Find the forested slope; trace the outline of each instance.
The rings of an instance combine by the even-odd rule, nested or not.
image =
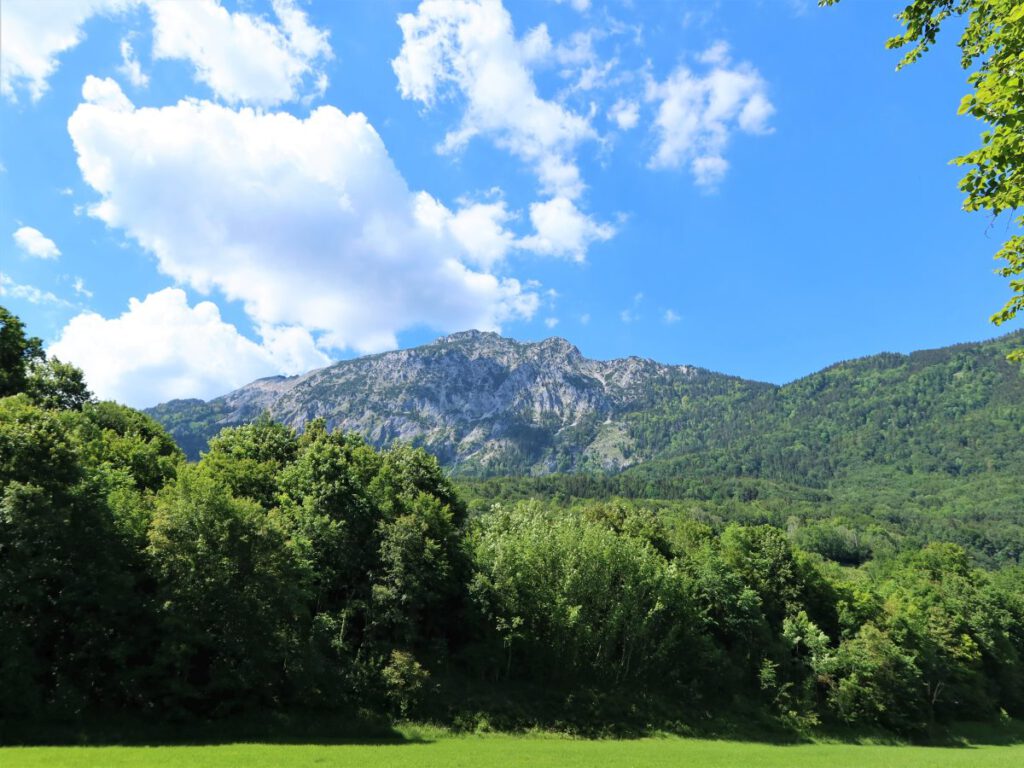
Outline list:
[[[872,467],[892,467],[904,473],[937,473],[953,476],[1018,470],[1024,463],[1024,379],[1020,366],[1005,359],[1024,337],[1020,332],[996,340],[900,355],[883,354],[842,363],[749,400],[740,400],[731,407],[732,419],[720,421],[692,401],[666,400],[660,406],[629,416],[630,431],[639,445],[647,446],[652,460],[646,468],[633,471],[652,476],[698,473],[720,476],[764,477],[813,487]]]
[[[466,333],[419,348],[339,364],[294,380],[266,379],[218,400],[170,403],[153,410],[187,450],[199,451],[220,423],[242,423],[266,410],[301,428],[304,415],[333,414],[337,428],[353,428],[379,447],[405,440],[425,447],[445,462],[479,510],[499,500],[543,498],[571,506],[573,499],[659,499],[681,515],[697,516],[721,530],[729,521],[768,523],[791,531],[807,546],[848,562],[859,562],[875,551],[912,549],[937,538],[962,544],[979,564],[1019,562],[1024,555],[1024,373],[1005,356],[1022,342],[1024,334],[905,355],[888,353],[840,363],[780,388],[683,366],[665,366],[636,358],[605,363],[588,361],[563,340],[524,345],[492,334]]]
[[[872,547],[853,559],[826,547],[838,529],[757,524],[758,491],[770,487],[799,514],[801,504],[821,503],[824,492],[760,478],[707,482],[709,500],[739,504],[734,520],[715,519],[713,510],[648,501],[545,499],[466,501],[431,454],[402,444],[379,452],[358,435],[328,430],[324,420],[312,420],[302,434],[266,419],[220,432],[200,461],[190,464],[158,424],[138,411],[92,399],[79,372],[51,359],[1,307],[4,370],[0,379],[0,709],[7,740],[18,726],[132,717],[181,724],[263,712],[292,717],[324,712],[347,723],[365,717],[419,717],[468,728],[545,726],[586,733],[700,726],[739,714],[800,733],[822,723],[917,734],[948,720],[1024,714],[1024,573],[1020,566],[978,569],[963,548],[926,535],[917,547]],[[542,478],[536,482],[597,481],[579,475]],[[729,483],[753,493],[744,500],[729,494]]]
[[[631,470],[644,477],[712,476],[765,478],[815,487],[868,468],[893,467],[902,472],[962,476],[1024,467],[1024,375],[1005,355],[1024,339],[1022,332],[987,342],[900,355],[887,353],[842,363],[779,388],[686,366],[668,366],[636,358],[605,362],[589,360],[560,338],[526,345],[491,334],[463,333],[423,347],[348,361],[292,379],[264,379],[214,401],[173,401],[150,410],[193,458],[220,427],[250,422],[264,412],[300,430],[308,418],[325,417],[329,427],[362,433],[375,447],[405,441],[428,448],[456,474],[467,476]]]

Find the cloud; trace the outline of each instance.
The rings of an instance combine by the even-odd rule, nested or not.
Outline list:
[[[134,86],[138,88],[144,88],[148,86],[149,82],[149,77],[143,73],[139,62],[135,57],[133,49],[130,40],[131,35],[121,39],[120,50],[122,58],[122,64],[117,70]]]
[[[552,329],[556,327],[559,323],[559,319],[555,317],[548,317],[544,319],[544,323],[547,328]]]
[[[51,292],[42,290],[34,286],[16,283],[10,276],[0,272],[0,297],[9,297],[26,301],[33,304],[52,304],[60,306],[70,306],[68,302],[58,297]]]
[[[328,84],[322,66],[332,55],[327,32],[310,26],[306,14],[296,8],[293,0],[272,0],[272,6],[281,25],[276,25],[258,16],[241,12],[232,13],[212,0],[185,3],[178,0],[148,0],[154,21],[153,59],[184,59],[194,64],[196,80],[204,82],[221,98],[232,104],[241,103],[269,106],[301,98],[308,81],[312,95],[322,95]]]
[[[47,260],[56,260],[61,254],[55,242],[42,234],[39,230],[29,226],[22,226],[13,233],[13,240],[22,252],[32,257]]]
[[[73,288],[75,293],[88,299],[93,298],[93,292],[89,290],[85,287],[84,280],[80,277],[75,277],[73,283]]]
[[[662,318],[664,323],[669,325],[677,323],[681,320],[681,316],[672,309],[666,309],[663,314]]]
[[[578,143],[597,138],[588,118],[572,112],[561,104],[540,97],[528,65],[551,49],[546,27],[541,34],[537,29],[521,42],[516,40],[510,16],[499,0],[424,0],[415,13],[402,14],[397,21],[403,33],[403,47],[392,63],[402,97],[418,101],[431,108],[440,99],[461,97],[466,105],[458,128],[447,135],[440,148],[444,152],[460,151],[475,136],[486,136],[530,166],[535,172],[545,194],[575,199],[584,188],[574,156]]]
[[[83,88],[85,99],[67,122],[83,179],[101,195],[89,209],[91,215],[124,232],[154,255],[161,272],[204,293],[217,288],[230,300],[238,300],[266,338],[277,327],[300,327],[316,335],[321,347],[371,352],[396,347],[398,331],[420,325],[444,332],[470,327],[497,330],[504,321],[532,316],[538,306],[538,295],[515,280],[478,267],[493,262],[493,254],[474,237],[447,225],[445,209],[434,206],[435,220],[423,215],[424,196],[410,190],[366,116],[324,105],[302,120],[289,114],[232,109],[205,101],[187,100],[162,108],[123,108],[124,95],[114,96],[115,82],[89,77]],[[468,231],[474,215],[493,222],[501,219],[501,210],[471,211],[463,221]]]
[[[532,64],[546,61],[552,54],[554,50],[553,44],[546,24],[541,23],[526,34],[521,40],[519,45],[522,61],[526,64]]]
[[[558,4],[569,3],[572,8],[579,12],[584,12],[590,9],[591,5],[591,0],[554,0]]]
[[[48,88],[48,79],[57,69],[59,55],[79,44],[84,37],[81,27],[93,15],[118,13],[137,5],[138,0],[62,0],[58,3],[35,0],[3,0],[0,28],[0,94],[15,101],[17,90],[27,90],[33,102],[41,98]]]
[[[134,105],[125,95],[118,84],[110,78],[100,79],[89,75],[84,82],[82,91],[84,99],[91,104],[111,113],[131,113],[134,109]]]
[[[615,233],[615,228],[609,224],[597,222],[580,211],[571,200],[565,197],[556,197],[548,201],[530,205],[530,219],[537,233],[521,239],[520,247],[540,254],[566,257],[579,262],[584,261],[588,247],[592,242],[609,240]]]
[[[392,63],[403,98],[419,101],[429,108],[442,99],[460,99],[465,105],[458,127],[448,133],[439,148],[443,152],[458,152],[475,136],[487,137],[532,168],[548,200],[530,205],[530,218],[536,232],[516,241],[504,226],[513,218],[501,203],[463,211],[463,220],[453,224],[456,237],[465,243],[468,238],[489,243],[490,263],[514,248],[583,261],[590,243],[611,238],[616,229],[581,212],[575,202],[585,188],[574,154],[580,143],[598,138],[590,123],[591,116],[578,115],[560,103],[539,97],[530,67],[548,59],[579,68],[585,64],[575,88],[592,88],[608,69],[597,66],[589,33],[575,35],[570,46],[553,46],[546,25],[539,25],[517,41],[510,15],[499,0],[423,0],[416,12],[400,15],[398,22],[403,34],[403,47]]]
[[[711,188],[723,179],[728,169],[728,162],[724,156],[731,132],[737,129],[750,134],[764,134],[772,131],[767,122],[775,110],[766,95],[767,86],[757,70],[747,63],[732,65],[727,44],[718,42],[698,56],[698,61],[711,67],[704,75],[697,74],[684,66],[676,68],[664,82],[648,81],[646,100],[658,104],[655,127],[660,136],[660,145],[648,164],[652,169],[676,168],[688,163],[697,185]]]
[[[626,324],[630,324],[640,320],[640,315],[638,309],[644,300],[645,296],[643,292],[636,292],[632,298],[632,308],[624,309],[620,311],[619,316],[621,321]]]
[[[618,99],[609,111],[608,116],[610,120],[614,121],[621,130],[629,130],[637,126],[639,122],[639,106],[636,102],[623,99]]]
[[[583,313],[579,318],[580,324],[585,326],[590,324],[591,316],[589,313]]]
[[[191,308],[182,289],[167,288],[140,300],[131,298],[127,312],[109,320],[93,312],[83,312],[70,320],[47,352],[83,369],[91,389],[101,398],[112,399],[140,408],[175,398],[212,398],[260,377],[284,372],[296,373],[327,364],[328,358],[317,350],[310,335],[300,329],[289,329],[266,338],[260,345],[241,335],[234,326],[222,320],[218,306],[206,300]]]
[[[185,59],[193,65],[196,79],[207,84],[218,97],[228,102],[267,106],[323,94],[328,83],[323,64],[332,57],[327,32],[310,26],[306,14],[296,8],[294,0],[270,0],[278,24],[253,14],[228,11],[215,0],[31,0],[3,0],[3,23],[0,27],[0,93],[13,100],[18,89],[27,89],[32,99],[37,101],[48,88],[48,79],[58,68],[58,56],[79,44],[84,37],[82,26],[94,15],[119,13],[142,6],[148,7],[153,21],[153,59]],[[122,65],[119,70],[137,87],[144,87],[146,79],[135,57],[129,39],[121,40]]]
[[[594,47],[595,40],[613,33],[616,31],[590,29],[586,31],[578,31],[572,34],[567,44],[561,44],[555,47],[552,52],[553,57],[562,67],[560,74],[562,78],[575,80],[570,87],[570,91],[581,91],[586,92],[604,88],[612,84],[618,79],[609,77],[619,64],[617,57],[602,61]]]
[[[699,62],[710,65],[724,66],[728,65],[730,58],[730,50],[729,46],[725,41],[719,40],[714,43],[696,57]]]
[[[502,261],[506,255],[516,244],[515,235],[504,226],[515,217],[508,210],[505,201],[490,203],[467,202],[454,213],[425,192],[420,192],[416,199],[415,215],[418,221],[439,233],[447,232],[461,245],[470,263],[486,270],[490,270]]]

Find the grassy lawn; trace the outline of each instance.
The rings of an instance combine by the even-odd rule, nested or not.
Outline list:
[[[817,768],[932,768],[974,767],[1015,768],[1024,765],[1024,744],[1009,746],[976,745],[959,747],[931,747],[831,744],[776,745],[746,742],[701,740],[671,737],[630,740],[580,740],[550,736],[440,736],[389,743],[332,745],[243,743],[208,746],[99,747],[33,747],[0,749],[0,763],[4,768],[82,766],[103,766],[218,768],[227,767],[249,768],[305,766],[349,766],[356,768],[441,768],[503,766],[606,768],[698,766],[704,768],[739,766],[746,768],[796,767]]]

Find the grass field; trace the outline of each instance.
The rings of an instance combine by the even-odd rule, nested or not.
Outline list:
[[[33,747],[0,749],[0,764],[5,768],[117,767],[262,768],[280,767],[425,768],[479,768],[514,766],[565,768],[669,768],[701,767],[786,768],[960,768],[1018,768],[1024,764],[1024,744],[1009,746],[977,745],[938,747],[832,744],[773,745],[761,743],[691,739],[673,737],[626,740],[585,740],[546,736],[485,735],[481,736],[440,736],[377,744],[316,745],[242,743],[208,746],[105,747]]]

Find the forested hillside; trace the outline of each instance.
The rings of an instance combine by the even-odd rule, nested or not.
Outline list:
[[[666,401],[661,407],[633,416],[631,432],[640,444],[649,446],[654,461],[646,475],[704,474],[771,478],[817,488],[837,478],[884,466],[906,473],[937,473],[955,477],[990,472],[1015,471],[1024,464],[1024,379],[1020,367],[1005,358],[1024,338],[1020,332],[993,341],[919,352],[909,355],[883,354],[839,364],[770,392],[757,400],[740,402],[734,407],[742,416],[724,424],[705,416],[697,403]]]
[[[561,471],[611,471],[647,464],[638,474],[655,478],[700,476],[765,478],[815,487],[869,468],[892,467],[901,472],[965,476],[1024,467],[1024,375],[1005,357],[1024,337],[1020,332],[995,340],[903,355],[883,354],[839,364],[779,388],[686,366],[668,366],[636,358],[606,362],[588,360],[563,339],[527,344],[475,332],[450,336],[424,347],[348,361],[300,377],[261,380],[215,401],[173,401],[150,410],[194,459],[219,428],[252,421],[264,413],[300,429],[309,418],[324,417],[329,427],[359,432],[378,448],[401,440],[426,447],[457,475],[546,474]]]
[[[920,546],[864,551],[856,562],[826,548],[830,531],[715,520],[699,508],[667,507],[661,502],[530,500],[477,506],[482,488],[468,505],[431,454],[402,444],[379,452],[357,435],[328,430],[323,420],[311,421],[302,434],[266,419],[220,432],[198,463],[189,463],[162,428],[144,413],[92,399],[78,371],[46,356],[15,318],[3,310],[0,432],[0,712],[9,724],[122,716],[177,723],[256,712],[421,717],[465,728],[550,726],[585,732],[705,725],[738,713],[800,733],[822,722],[916,734],[947,720],[1024,714],[1024,569],[977,569],[962,547],[924,536]],[[778,484],[798,507],[807,491]]]
[[[914,549],[931,540],[953,541],[965,547],[975,562],[986,565],[1020,562],[1024,554],[1024,502],[1019,479],[1024,467],[1024,374],[1005,357],[1024,337],[1020,332],[992,341],[900,355],[884,354],[842,363],[779,388],[691,368],[667,366],[636,359],[603,363],[587,360],[563,340],[524,345],[492,334],[466,333],[421,348],[350,361],[295,379],[263,380],[211,403],[174,401],[151,411],[194,457],[220,425],[242,423],[266,411],[300,428],[309,415],[324,415],[338,427],[360,431],[376,447],[404,440],[427,448],[444,462],[480,510],[497,501],[542,498],[570,507],[575,499],[657,499],[666,513],[701,518],[720,531],[730,521],[768,523],[788,530],[804,545],[845,562],[860,563],[874,552]]]
[[[976,562],[988,565],[1020,562],[1024,556],[1024,500],[1020,479],[1024,470],[1024,380],[1019,366],[1006,361],[1006,353],[1022,342],[1020,333],[993,341],[905,355],[881,355],[843,363],[759,397],[756,409],[747,410],[748,431],[716,430],[717,424],[698,418],[695,409],[668,408],[640,417],[657,442],[672,441],[664,456],[613,474],[556,475],[534,478],[461,479],[461,484],[476,505],[538,497],[569,507],[577,500],[621,498],[656,502],[665,513],[700,518],[720,530],[729,522],[768,523],[787,530],[803,545],[841,561],[857,564],[875,552],[913,550],[932,540],[952,541],[964,546]]]

